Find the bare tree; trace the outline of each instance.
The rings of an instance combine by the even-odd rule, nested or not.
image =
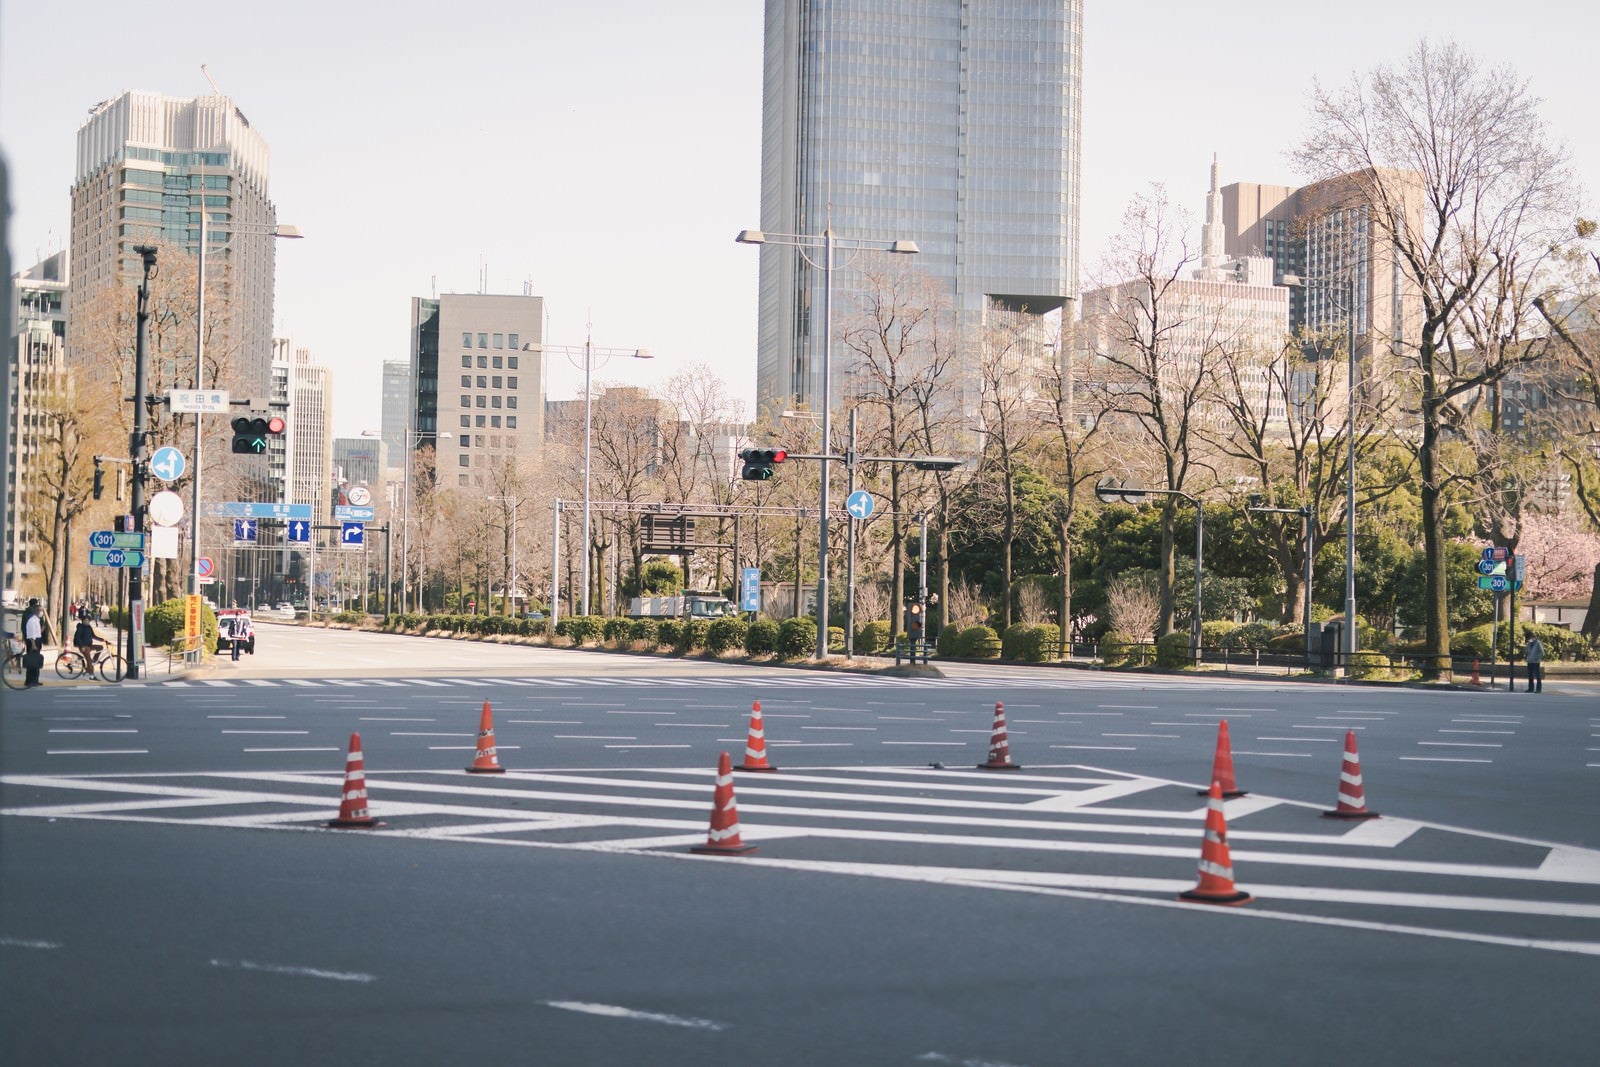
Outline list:
[[[1056,488],[1055,516],[1058,549],[1059,593],[1058,615],[1064,649],[1070,648],[1072,637],[1072,526],[1080,505],[1082,488],[1098,479],[1105,470],[1103,455],[1097,449],[1103,423],[1105,392],[1079,386],[1086,379],[1085,351],[1077,342],[1073,326],[1068,325],[1058,331],[1057,340],[1038,379],[1044,428],[1040,444],[1040,459]]]
[[[1110,580],[1106,589],[1107,609],[1112,630],[1123,633],[1136,642],[1145,643],[1152,641],[1164,610],[1159,582],[1146,572],[1126,575]]]
[[[1562,151],[1550,143],[1527,84],[1507,68],[1488,70],[1454,44],[1416,46],[1400,68],[1382,67],[1334,92],[1318,86],[1313,95],[1312,128],[1295,157],[1312,178],[1343,177],[1355,184],[1373,226],[1422,307],[1416,338],[1395,338],[1391,345],[1409,371],[1417,424],[1416,445],[1425,559],[1425,638],[1431,677],[1449,673],[1449,647],[1444,516],[1449,476],[1441,453],[1465,398],[1544,353],[1516,345],[1462,351],[1452,341],[1469,323],[1469,309],[1480,300],[1521,302],[1538,292],[1521,280],[1537,277],[1576,211],[1573,187]]]

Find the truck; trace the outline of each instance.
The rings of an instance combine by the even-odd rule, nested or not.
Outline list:
[[[686,592],[678,595],[631,598],[628,614],[629,618],[681,618],[712,619],[737,615],[737,609],[733,602],[717,593],[705,592]]]

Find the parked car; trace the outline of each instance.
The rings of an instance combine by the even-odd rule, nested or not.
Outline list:
[[[247,628],[248,636],[244,638],[240,646],[241,651],[254,655],[255,647],[255,632],[250,623],[250,615],[247,610],[235,608],[217,611],[218,631],[217,652],[231,651],[235,638],[236,628]]]
[[[288,614],[293,614],[294,610],[293,606],[289,602],[285,601],[275,605],[275,610],[281,613]]]

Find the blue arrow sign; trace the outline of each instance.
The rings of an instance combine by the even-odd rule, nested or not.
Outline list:
[[[145,546],[143,532],[94,531],[89,536],[89,544],[92,549],[109,549],[113,548],[142,550]]]
[[[164,481],[173,481],[182,475],[186,468],[186,459],[176,447],[166,446],[156,450],[150,462],[150,470]]]
[[[875,509],[875,502],[871,493],[865,490],[857,490],[848,496],[846,503],[847,512],[854,518],[858,520],[864,520],[869,517]]]
[[[234,528],[234,542],[255,542],[257,538],[257,525],[255,519],[236,519],[233,524]]]
[[[287,524],[288,542],[310,542],[311,523],[301,520],[292,520]]]
[[[364,545],[364,525],[359,522],[346,522],[342,524],[341,539],[341,544],[347,547],[359,547]]]

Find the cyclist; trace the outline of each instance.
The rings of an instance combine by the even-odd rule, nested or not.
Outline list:
[[[92,674],[94,663],[94,654],[98,640],[90,620],[90,610],[86,607],[79,609],[77,616],[78,620],[71,643],[83,659],[85,670]]]

